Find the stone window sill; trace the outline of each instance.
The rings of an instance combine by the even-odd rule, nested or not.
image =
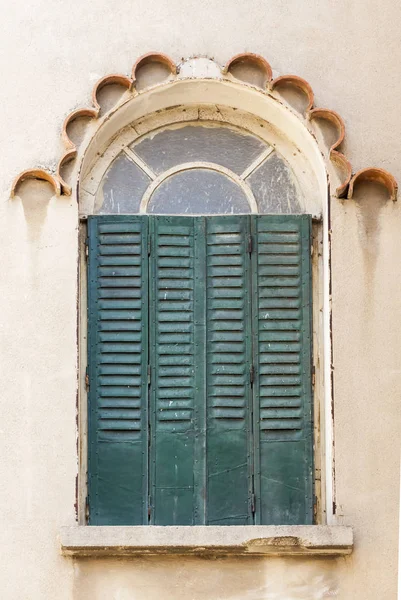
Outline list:
[[[351,554],[353,547],[353,534],[352,527],[311,525],[311,526],[157,526],[84,526],[62,527],[60,533],[61,551],[64,556],[87,557],[175,554],[196,555],[233,555],[318,556],[338,556]]]

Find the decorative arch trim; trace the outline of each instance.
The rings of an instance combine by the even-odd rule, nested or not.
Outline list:
[[[396,201],[398,188],[395,178],[384,169],[369,167],[352,174],[352,166],[340,149],[345,136],[345,126],[343,120],[335,111],[324,108],[314,107],[314,94],[311,86],[307,81],[295,75],[284,75],[273,80],[272,68],[263,56],[252,53],[244,53],[233,56],[222,68],[207,59],[204,61],[212,63],[221,80],[229,80],[259,89],[261,93],[271,96],[284,104],[301,119],[310,124],[319,119],[335,129],[337,137],[328,150],[320,141],[319,146],[322,153],[328,160],[328,172],[333,164],[341,183],[336,186],[336,197],[352,199],[357,185],[362,182],[374,183],[382,186],[386,189],[389,199]],[[176,65],[172,59],[165,54],[150,52],[138,58],[132,69],[131,76],[116,74],[105,76],[95,84],[92,94],[92,106],[73,111],[64,121],[61,137],[65,150],[59,161],[55,174],[40,168],[27,169],[15,177],[11,189],[11,197],[16,196],[19,185],[25,180],[31,178],[51,183],[57,195],[71,195],[71,186],[63,179],[62,172],[65,165],[76,159],[78,154],[78,148],[68,135],[68,128],[75,119],[85,117],[96,122],[101,117],[101,103],[98,95],[101,89],[109,85],[119,85],[124,89],[123,97],[127,94],[134,96],[146,92],[150,87],[140,91],[136,90],[137,79],[141,68],[152,63],[163,65],[170,73],[168,79],[172,81],[179,75],[180,67]],[[262,86],[250,83],[246,78],[238,78],[239,74],[234,67],[239,65],[259,69],[263,79],[266,83]],[[299,107],[292,106],[285,93],[289,88],[304,97],[304,108],[300,111]],[[217,77],[209,71],[195,73],[193,68],[191,78],[208,79]],[[164,78],[154,86],[165,84],[166,78]]]

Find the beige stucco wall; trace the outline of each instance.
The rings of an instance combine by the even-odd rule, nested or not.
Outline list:
[[[401,339],[401,204],[386,203],[379,197],[332,203],[334,392],[337,521],[355,527],[356,547],[352,557],[329,560],[262,558],[204,560],[196,559],[73,560],[59,555],[57,535],[60,526],[75,523],[77,353],[76,348],[77,242],[77,207],[69,198],[52,198],[39,183],[25,183],[20,195],[25,199],[8,200],[11,181],[19,171],[38,164],[53,167],[60,153],[59,134],[63,117],[76,107],[87,105],[92,84],[109,72],[128,72],[136,57],[151,49],[162,50],[178,61],[183,55],[208,54],[222,63],[237,52],[248,50],[261,53],[271,62],[276,75],[292,72],[307,79],[315,90],[317,104],[337,110],[345,120],[348,132],[346,150],[355,170],[370,164],[387,168],[401,181],[400,142],[401,136],[399,54],[401,39],[401,16],[397,3],[387,0],[379,4],[362,0],[318,3],[310,1],[233,3],[151,2],[120,0],[117,5],[98,0],[91,3],[37,0],[28,3],[17,0],[8,7],[0,40],[2,72],[0,127],[3,149],[0,164],[0,314],[1,430],[0,493],[2,565],[0,572],[0,596],[5,599],[116,600],[158,599],[209,600],[317,600],[333,597],[343,600],[391,600],[396,597],[399,474]]]

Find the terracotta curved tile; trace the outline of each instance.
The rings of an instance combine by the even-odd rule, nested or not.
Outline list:
[[[166,65],[169,69],[171,74],[174,75],[177,73],[177,69],[176,65],[172,59],[168,56],[166,54],[153,52],[148,53],[143,55],[137,59],[133,66],[132,71],[132,85],[135,85],[136,79],[136,75],[138,68],[150,63],[158,63]]]
[[[59,180],[50,173],[42,169],[30,169],[24,171],[18,175],[14,180],[12,184],[11,191],[11,198],[15,197],[18,186],[24,181],[28,179],[34,179],[39,180],[46,181],[52,185],[57,196],[61,195],[61,185]]]
[[[76,119],[83,118],[97,118],[99,114],[99,110],[92,108],[82,108],[74,111],[69,114],[64,121],[62,128],[61,138],[64,145],[66,149],[76,149],[75,143],[69,138],[67,130],[68,126],[73,123]]]
[[[348,198],[352,200],[354,191],[355,185],[362,182],[373,182],[384,186],[388,191],[389,199],[395,201],[397,200],[398,185],[396,180],[393,175],[384,169],[379,168],[369,167],[358,171],[351,179],[348,192]]]
[[[343,141],[345,136],[345,125],[340,115],[334,111],[329,109],[320,108],[316,108],[309,111],[308,116],[311,121],[315,118],[319,118],[324,119],[336,126],[338,135],[337,139],[330,148],[330,151],[337,149]]]
[[[104,77],[99,80],[95,85],[92,92],[92,102],[94,106],[94,110],[97,111],[97,116],[99,115],[101,108],[97,98],[97,95],[100,90],[108,85],[116,84],[120,85],[124,87],[128,90],[130,90],[132,86],[132,81],[129,77],[122,75],[117,74],[113,74]]]
[[[335,150],[331,150],[330,157],[331,161],[336,164],[343,175],[343,182],[340,186],[336,188],[336,193],[338,198],[342,198],[346,197],[347,190],[351,179],[352,173],[352,168],[351,164],[345,156],[341,153]]]
[[[223,74],[230,72],[230,70],[236,63],[249,61],[248,62],[259,65],[264,71],[268,82],[271,82],[272,78],[272,70],[270,65],[265,58],[260,55],[253,53],[241,53],[232,57],[226,64],[223,69]]]
[[[63,144],[66,150],[60,159],[57,168],[55,176],[42,169],[31,169],[24,171],[17,176],[13,182],[10,194],[13,198],[17,188],[22,181],[29,178],[50,182],[58,196],[62,194],[71,195],[71,188],[61,175],[61,168],[76,157],[77,151],[75,143],[69,138],[67,130],[68,126],[75,120],[83,117],[98,118],[100,111],[100,106],[97,99],[97,93],[104,87],[111,84],[119,84],[131,90],[132,80],[124,75],[112,75],[102,77],[95,85],[92,92],[92,99],[94,108],[86,108],[78,109],[69,114],[64,121],[61,134]]]
[[[286,75],[276,78],[271,84],[271,89],[273,90],[277,88],[284,84],[292,86],[302,91],[305,95],[307,97],[308,103],[305,111],[308,112],[312,109],[314,102],[314,93],[312,88],[308,82],[304,79],[295,75]]]
[[[67,130],[69,125],[79,118],[97,118],[100,110],[88,108],[81,108],[83,109],[78,109],[69,114],[64,121],[61,135],[62,141],[66,151],[60,159],[56,171],[58,180],[60,181],[62,193],[69,195],[71,192],[71,188],[61,175],[61,168],[76,157],[77,153],[77,149],[75,143],[70,138]]]
[[[337,137],[330,147],[329,152],[329,159],[338,166],[344,174],[344,182],[336,189],[336,193],[339,198],[345,198],[352,174],[352,167],[345,155],[337,150],[344,140],[345,136],[345,125],[343,120],[337,112],[329,109],[320,108],[316,108],[309,111],[308,117],[311,121],[315,118],[326,120],[334,126],[337,133]]]
[[[72,149],[68,150],[62,155],[57,166],[57,177],[61,185],[61,191],[66,195],[70,195],[72,190],[70,185],[64,180],[61,174],[61,171],[64,166],[76,158],[77,154],[76,147]]]

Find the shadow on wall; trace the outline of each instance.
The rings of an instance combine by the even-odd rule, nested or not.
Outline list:
[[[367,291],[365,302],[367,311],[366,320],[372,319],[372,312],[374,308],[374,290],[376,283],[376,272],[378,256],[380,251],[380,243],[381,221],[384,210],[393,210],[393,203],[388,201],[388,191],[383,185],[372,182],[362,182],[354,189],[354,200],[356,205],[358,226],[358,232],[359,242],[361,247],[364,273],[364,287]]]
[[[51,199],[54,195],[54,189],[50,183],[37,180],[25,180],[21,185],[18,194],[21,200],[24,213],[27,230],[28,241],[33,244],[39,242],[46,219],[48,208]]]
[[[364,249],[373,259],[377,254],[379,241],[381,212],[388,202],[388,190],[381,185],[371,182],[364,182],[355,189],[353,198],[357,205],[358,227],[359,237]]]
[[[125,600],[192,600],[324,600],[330,598],[345,599],[338,587],[338,581],[334,574],[338,571],[338,559],[330,559],[264,558],[248,557],[239,559],[227,558],[206,559],[193,557],[172,556],[170,557],[150,557],[120,560],[112,559],[80,559],[74,561],[74,591],[73,600]]]

